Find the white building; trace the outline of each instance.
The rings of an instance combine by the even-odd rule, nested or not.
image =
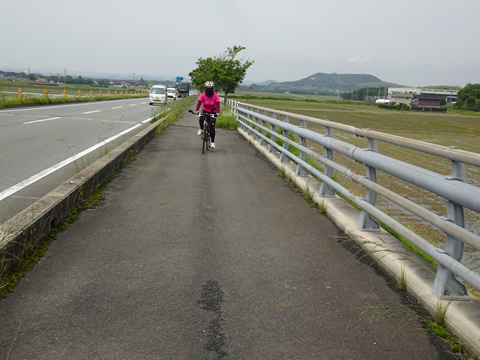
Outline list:
[[[391,97],[394,93],[402,93],[416,95],[429,94],[433,95],[448,96],[452,96],[456,97],[458,92],[458,90],[435,89],[423,88],[388,88],[388,93]]]

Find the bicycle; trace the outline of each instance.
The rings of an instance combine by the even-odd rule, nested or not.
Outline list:
[[[210,123],[208,119],[211,118],[216,118],[216,114],[212,114],[204,112],[205,111],[200,111],[198,115],[200,117],[204,116],[203,117],[203,127],[201,139],[203,140],[202,145],[202,154],[206,153],[205,152],[205,148],[208,151],[210,148],[211,143],[210,132]],[[195,112],[191,110],[188,111],[194,114],[195,114]]]

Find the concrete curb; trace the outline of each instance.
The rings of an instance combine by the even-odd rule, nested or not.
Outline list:
[[[238,132],[243,136],[268,160],[273,164],[289,178],[294,180],[297,186],[303,191],[309,189],[311,193],[314,192],[313,201],[319,205],[325,207],[327,215],[339,228],[358,243],[381,268],[385,271],[397,282],[403,272],[407,285],[407,293],[421,305],[432,317],[439,306],[448,307],[445,318],[448,329],[476,355],[480,357],[480,300],[472,296],[470,300],[466,302],[458,301],[450,302],[438,299],[432,292],[433,284],[436,270],[428,263],[383,229],[379,232],[364,232],[357,229],[357,225],[360,212],[340,197],[330,198],[319,197],[318,192],[321,182],[310,176],[301,177],[296,175],[296,164],[280,162],[280,156],[269,152],[267,147],[263,146],[245,131],[239,128]]]
[[[95,162],[62,184],[27,208],[4,223],[0,228],[0,259],[6,273],[20,259],[26,255],[31,247],[47,238],[53,229],[61,225],[74,210],[103,184],[116,171],[123,166],[129,157],[133,156],[153,138],[158,127],[166,119],[163,118],[138,133],[106,155]]]

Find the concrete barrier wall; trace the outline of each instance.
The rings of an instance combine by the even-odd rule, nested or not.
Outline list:
[[[52,231],[63,223],[72,213],[76,209],[117,171],[127,163],[142,148],[154,137],[158,127],[165,119],[165,117],[135,135],[124,143],[71,178],[21,212],[4,223],[0,228],[0,271],[5,274],[20,260],[24,258],[32,248],[49,237]]]

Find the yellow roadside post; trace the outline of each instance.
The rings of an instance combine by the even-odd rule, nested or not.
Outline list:
[[[65,88],[63,91],[63,97],[66,98],[67,98],[67,91]]]
[[[78,96],[80,99],[81,95],[81,90],[78,90]]]
[[[47,98],[48,98],[48,91],[46,88],[44,91],[44,97]]]
[[[18,91],[18,99],[21,100],[22,100],[22,96],[23,94],[22,95],[23,92],[21,88],[19,88]]]

